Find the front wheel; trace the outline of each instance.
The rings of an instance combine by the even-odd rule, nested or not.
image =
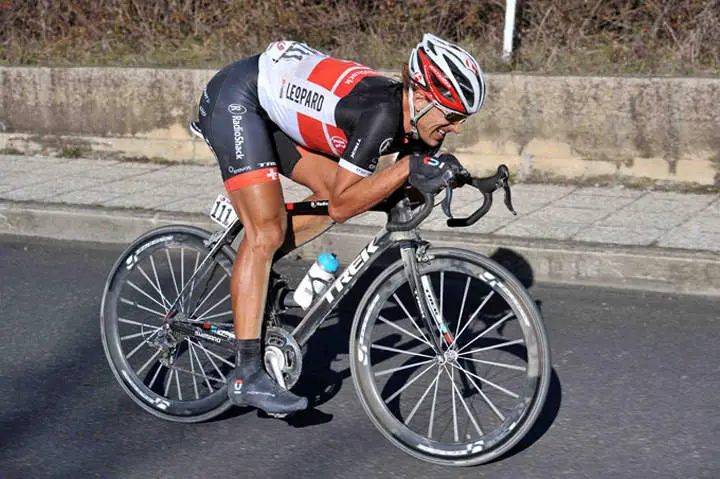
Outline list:
[[[364,408],[378,429],[396,446],[415,457],[437,464],[467,466],[481,464],[497,458],[512,448],[529,430],[539,415],[547,393],[551,371],[550,353],[547,335],[537,306],[525,289],[509,271],[487,257],[460,249],[429,249],[427,261],[419,263],[419,274],[438,300],[437,305],[452,341],[443,340],[437,328],[428,329],[422,318],[401,261],[394,263],[377,278],[367,291],[354,318],[350,348],[352,375],[356,390]]]

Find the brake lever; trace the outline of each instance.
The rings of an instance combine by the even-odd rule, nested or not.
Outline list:
[[[451,206],[452,196],[452,192],[453,188],[450,184],[446,184],[445,197],[442,201],[441,205],[443,211],[448,218],[452,219]]]
[[[504,201],[506,206],[513,215],[517,216],[517,212],[514,210],[511,199],[511,192],[509,183],[506,179],[503,185],[504,193],[505,191],[505,196]]]

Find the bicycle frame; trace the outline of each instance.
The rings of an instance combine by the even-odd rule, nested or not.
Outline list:
[[[298,325],[291,333],[300,346],[304,346],[317,329],[344,297],[364,274],[384,252],[396,245],[400,245],[401,251],[407,250],[413,254],[403,256],[415,258],[415,253],[420,237],[414,232],[388,232],[383,229],[372,239],[344,269],[334,282],[320,295],[313,302]]]
[[[382,254],[393,247],[399,247],[402,260],[424,322],[429,331],[433,329],[432,323],[443,335],[432,335],[439,351],[441,347],[440,336],[446,344],[452,344],[452,339],[444,326],[431,286],[420,281],[417,264],[417,249],[423,242],[416,230],[388,232],[384,227],[358,254],[343,270],[325,292],[320,295],[314,300],[301,321],[291,333],[301,347],[305,345],[338,304]],[[237,220],[225,230],[217,231],[208,241],[211,250],[203,262],[216,254],[223,245],[232,243],[243,228],[241,222]],[[328,201],[307,201],[286,204],[288,216],[311,215],[328,215]],[[392,209],[386,203],[377,206],[372,210],[388,212]],[[291,299],[283,306],[297,306]],[[408,212],[400,210],[400,217]],[[201,264],[197,271],[203,269]]]

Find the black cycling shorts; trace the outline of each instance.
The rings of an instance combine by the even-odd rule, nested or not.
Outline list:
[[[220,168],[225,187],[228,192],[250,185],[271,181],[279,181],[278,172],[289,178],[293,169],[302,156],[297,149],[298,144],[271,122],[260,104],[257,91],[258,73],[258,56],[253,56],[231,64],[219,71],[210,81],[203,92],[199,107],[199,122],[203,135],[214,154]]]

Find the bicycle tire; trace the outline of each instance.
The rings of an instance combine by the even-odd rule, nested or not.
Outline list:
[[[162,315],[183,288],[179,285],[187,284],[184,268],[189,265],[197,269],[209,251],[204,243],[210,236],[209,232],[192,226],[174,225],[154,229],[144,234],[123,251],[113,267],[106,282],[102,299],[100,320],[102,344],[111,370],[124,391],[143,409],[160,418],[170,421],[188,423],[206,421],[226,411],[232,405],[227,397],[224,372],[234,366],[234,356],[217,345],[198,337],[180,337],[175,333],[163,339],[168,345],[165,351],[160,345],[158,330],[163,323]],[[232,318],[229,294],[229,280],[235,253],[229,245],[225,245],[196,278],[197,284],[206,277],[203,292],[204,298],[194,296],[194,283],[182,300],[181,309],[195,309],[197,317],[201,317],[200,308],[208,308],[216,303],[227,309],[219,316],[206,314],[207,322],[218,318],[217,323],[227,323],[232,329]],[[159,375],[166,384],[164,391],[156,385]],[[209,377],[204,366],[211,370]],[[228,282],[223,289],[224,277]],[[170,348],[173,339],[177,344]],[[187,261],[185,251],[190,253]]]
[[[428,275],[435,290],[440,289],[440,308],[450,330],[455,333],[457,355],[453,365],[451,353],[436,354],[431,341],[421,331],[427,331],[419,318],[412,327],[413,316],[417,311],[401,259],[396,261],[376,278],[362,299],[354,317],[350,340],[350,363],[354,385],[362,406],[380,432],[396,446],[414,457],[440,465],[471,466],[488,462],[506,453],[525,436],[539,416],[547,394],[551,372],[550,347],[540,312],[524,286],[506,269],[487,257],[461,249],[431,248],[427,252],[430,261],[419,263],[419,275]],[[498,378],[468,372],[476,363],[489,372],[492,365],[516,387],[522,392],[521,402],[513,407],[503,405],[509,401],[502,397],[515,392],[510,386],[496,390]],[[446,276],[459,284],[464,293],[457,320],[444,316],[461,301],[443,303]],[[453,400],[443,402],[437,418],[452,410],[453,424],[435,430],[437,398],[441,382],[444,377]],[[474,323],[487,325],[480,334],[482,341],[460,341]],[[438,366],[435,378],[421,394],[424,375]],[[423,418],[419,408],[430,396],[433,389],[431,413]],[[481,304],[462,328],[465,306]],[[509,338],[520,332],[523,340],[509,340],[488,335],[501,329]],[[481,353],[499,355],[504,362],[487,361],[474,356]],[[422,422],[422,432],[413,430],[410,423],[417,418],[416,423]],[[460,392],[455,379],[456,370],[461,384],[465,383],[465,392]],[[513,378],[512,373],[503,373],[508,367],[510,371],[522,371],[522,377]],[[471,343],[487,345],[463,353]],[[508,309],[502,305],[503,300],[516,321],[508,319]],[[469,392],[478,395],[477,402],[471,402]],[[470,284],[475,295],[467,302]],[[527,366],[516,365],[524,355]],[[489,424],[493,427],[486,434],[481,430]],[[393,345],[398,338],[403,339],[404,345]],[[463,410],[468,417],[459,425]],[[379,383],[384,376],[389,376],[384,386]],[[374,370],[382,364],[383,370]]]

